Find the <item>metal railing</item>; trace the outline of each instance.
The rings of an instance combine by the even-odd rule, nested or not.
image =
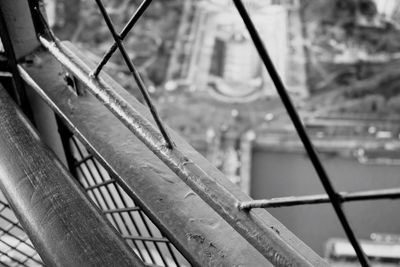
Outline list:
[[[364,253],[354,233],[342,208],[342,202],[391,198],[396,198],[400,196],[398,189],[390,190],[380,190],[345,194],[336,191],[314,147],[278,73],[244,5],[241,0],[233,0],[235,6],[246,27],[291,119],[327,194],[315,196],[296,197],[268,200],[252,200],[226,183],[223,176],[212,168],[210,164],[197,156],[180,138],[164,125],[136,68],[130,59],[123,44],[123,40],[133,28],[152,1],[144,0],[122,31],[118,34],[101,0],[95,0],[106,24],[115,42],[94,69],[90,69],[79,61],[69,49],[54,36],[37,6],[33,9],[40,44],[61,63],[66,70],[78,80],[160,159],[199,196],[266,258],[272,263],[279,266],[308,266],[325,264],[304,246],[293,241],[293,237],[289,232],[279,236],[268,224],[277,223],[270,218],[268,213],[256,209],[282,206],[324,203],[331,203],[349,240],[353,247],[362,266],[369,266],[368,258]],[[180,266],[176,249],[148,220],[141,210],[125,193],[118,180],[110,178],[95,159],[83,147],[75,138],[71,137],[67,143],[75,160],[70,161],[70,171],[73,172],[94,202],[98,205],[143,261],[153,264],[162,264],[167,266],[171,263]],[[101,77],[100,72],[117,49],[121,52],[122,56],[141,92],[150,111],[151,118],[139,107],[134,106],[114,91],[111,85]],[[24,81],[29,83],[29,77],[23,74]],[[149,121],[153,118],[157,128]],[[29,86],[35,87],[33,80]],[[143,227],[136,226],[139,221]],[[63,113],[56,110],[59,116]],[[19,72],[24,73],[21,66]]]
[[[104,79],[93,74],[98,70],[89,70],[87,66],[82,65],[79,59],[75,58],[70,50],[55,38],[45,23],[42,34],[38,36],[40,43],[65,67],[67,71],[75,77],[106,107],[160,159],[199,196],[265,257],[275,265],[286,266],[294,264],[309,265],[315,261],[322,264],[320,260],[314,258],[314,253],[305,254],[299,253],[304,248],[293,248],[294,243],[288,240],[295,237],[288,237],[287,242],[281,239],[287,235],[279,235],[264,223],[271,220],[268,214],[263,211],[248,212],[238,209],[238,203],[251,200],[248,196],[240,192],[231,193],[231,188],[227,189],[226,178],[214,172],[214,167],[196,156],[187,156],[192,154],[183,140],[175,134],[166,135],[166,128],[158,118],[155,108],[150,99],[146,102],[149,106],[152,117],[156,122],[161,134],[154,127],[147,117],[123,99],[120,95],[116,93]],[[101,1],[96,1],[110,31],[120,51],[124,55],[124,48],[121,42],[122,37],[117,35],[110,19]],[[147,91],[129,58],[125,54],[124,58],[139,87],[146,99]],[[171,139],[177,144],[172,144]],[[129,28],[128,24],[125,28]]]
[[[141,208],[134,203],[134,202],[119,184],[117,180],[111,178],[108,173],[100,164],[75,137],[71,136],[68,144],[71,148],[71,155],[67,156],[72,157],[74,162],[76,177],[88,195],[101,210],[130,246],[133,250],[145,263],[160,266],[188,266],[189,264],[179,252],[151,221],[145,214]]]
[[[0,254],[1,252],[0,261],[1,262],[10,266],[43,266],[43,263],[25,232],[23,228],[20,225],[11,208],[2,194],[0,194]]]

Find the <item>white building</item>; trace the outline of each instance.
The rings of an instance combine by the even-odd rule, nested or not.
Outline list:
[[[196,38],[197,45],[192,57],[189,69],[189,78],[199,87],[207,90],[211,87],[219,89],[217,91],[227,97],[242,98],[257,95],[256,99],[262,94],[268,96],[276,96],[276,91],[268,74],[239,15],[232,5],[232,1],[218,0],[208,0],[201,3],[199,12],[201,13],[198,23],[200,27],[199,33]],[[289,91],[302,96],[306,96],[304,56],[302,48],[302,42],[298,40],[301,36],[300,20],[293,22],[293,13],[298,13],[295,5],[286,5],[287,2],[298,2],[294,1],[258,0],[256,1],[245,1],[251,16],[277,69]],[[277,2],[285,2],[285,4],[273,4]],[[296,34],[292,34],[295,27]],[[293,50],[293,45],[298,46]],[[293,64],[294,60],[299,62]]]

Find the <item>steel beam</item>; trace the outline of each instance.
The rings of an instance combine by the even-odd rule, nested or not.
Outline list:
[[[144,266],[140,259],[139,259],[116,231],[94,206],[51,151],[42,143],[39,136],[29,121],[16,106],[3,88],[0,88],[0,188],[9,202],[21,224],[44,262],[48,266]]]
[[[246,212],[238,209],[237,203],[252,200],[232,184],[214,167],[172,130],[168,129],[177,147],[171,150],[164,146],[163,138],[150,121],[151,116],[148,110],[114,81],[106,75],[101,75],[100,79],[93,79],[88,76],[95,65],[84,59],[84,55],[71,48],[61,44],[56,45],[41,38],[42,43],[58,61],[109,109],[160,159],[180,178],[188,185],[191,190],[185,189],[188,196],[194,195],[199,202],[198,196],[208,205],[264,256],[276,266],[327,266],[324,261],[289,231],[283,225],[264,210],[253,210]],[[122,169],[121,162],[125,162],[130,167],[130,172],[139,167],[136,176],[149,178],[155,175],[157,180],[149,186],[160,189],[151,192],[163,195],[168,201],[168,209],[172,201],[176,202],[176,191],[166,195],[167,191],[158,185],[170,180],[173,184],[177,183],[176,177],[159,164],[152,166],[156,160],[141,148],[140,153],[135,156],[136,141],[130,137],[122,125],[114,119],[101,120],[103,127],[96,118],[95,124],[84,127],[86,131],[83,135],[82,124],[87,122],[89,116],[78,118],[82,111],[80,107],[85,106],[84,101],[88,101],[89,97],[79,97],[60,87],[57,92],[50,88],[58,78],[55,74],[52,80],[42,74],[57,73],[53,62],[50,69],[43,63],[41,68],[35,67],[20,69],[25,79],[68,123],[72,131],[81,136],[81,138],[114,173],[119,173],[115,168]],[[178,218],[179,210],[169,209],[168,216],[174,216],[177,223],[181,222],[185,214],[180,214],[181,218]],[[146,187],[129,187],[137,198]],[[175,225],[172,230],[169,228],[170,238],[175,241],[179,235]],[[93,110],[102,104],[91,101],[85,105]],[[112,120],[114,136],[119,134],[118,138],[110,140],[110,129]],[[121,175],[121,179],[126,185],[134,181],[127,180],[130,176]],[[114,150],[113,158],[118,158],[118,162],[104,156]],[[188,248],[177,242],[179,249],[188,252]],[[41,61],[50,64],[50,60],[41,56]],[[132,140],[131,150],[127,146],[127,140]],[[185,205],[185,209],[196,207],[194,203],[190,205]],[[178,204],[183,205],[185,198],[180,192],[182,198]],[[98,116],[106,116],[106,112],[97,112]],[[156,200],[153,195],[150,203],[155,204]],[[161,207],[154,207],[151,211],[159,210]],[[107,152],[102,148],[108,143]],[[229,248],[230,241],[223,245]],[[149,202],[141,201],[144,206]],[[203,227],[196,228],[205,232]],[[192,232],[186,232],[190,237]],[[121,137],[120,132],[126,133]],[[96,138],[98,144],[93,143]],[[112,166],[109,161],[115,162]],[[189,222],[191,217],[186,217]],[[221,219],[216,220],[221,224]],[[223,246],[219,247],[223,252]],[[137,165],[131,162],[136,161]]]
[[[35,1],[19,0],[2,0],[0,3],[0,8],[2,16],[2,20],[7,24],[2,26],[2,28],[7,28],[7,34],[9,34],[10,43],[14,52],[16,60],[20,61],[22,59],[26,56],[33,52],[36,48],[40,47],[40,43],[38,41],[29,6],[29,2],[33,2]]]
[[[144,149],[134,150],[142,146],[116,118],[103,122],[101,116],[109,116],[111,112],[105,112],[103,106],[88,96],[78,96],[60,84],[64,70],[59,64],[49,64],[50,70],[44,64],[40,66],[33,64],[24,70],[20,69],[25,80],[42,95],[68,125],[71,130],[95,153],[97,157],[131,194],[153,220],[194,265],[219,265],[223,266],[242,265],[243,258],[251,262],[253,266],[263,266],[267,264],[265,257],[276,266],[326,266],[324,261],[268,213],[263,210],[242,211],[238,209],[237,203],[251,199],[232,184],[215,168],[172,130],[167,129],[177,146],[170,150],[165,146],[161,135],[151,122],[152,118],[148,110],[106,75],[101,75],[99,79],[90,78],[90,73],[95,66],[88,67],[83,55],[78,55],[63,46],[59,47],[41,37],[41,42],[86,89],[95,95],[108,108],[160,159],[167,165],[169,169],[162,164],[155,166],[152,162],[160,162]],[[21,17],[12,17],[26,29],[33,28],[32,20]],[[82,117],[84,106],[94,119],[88,124],[89,117]],[[5,0],[0,3],[8,6],[15,15],[11,0]],[[193,215],[199,215],[195,209],[198,205],[202,206],[201,217],[189,217]],[[14,33],[21,37],[17,27],[12,27]],[[27,40],[31,40],[32,30],[27,36]],[[85,106],[83,102],[88,99],[92,99]],[[151,180],[145,185],[144,178]],[[177,191],[178,187],[187,191]],[[188,187],[181,182],[177,177],[186,183]],[[22,7],[14,9],[20,10],[26,8]],[[237,247],[243,248],[240,252]],[[265,258],[259,255],[258,250]],[[169,188],[166,184],[172,184]]]
[[[111,175],[127,192],[161,231],[194,266],[272,266],[266,259],[244,239],[170,170],[94,97],[87,93],[79,97],[71,90],[67,88],[65,83],[58,74],[62,72],[63,68],[49,53],[37,53],[36,57],[40,63],[20,68],[21,74],[29,86],[41,95],[60,116],[79,140],[84,143],[108,171]],[[127,91],[121,91],[123,97],[129,101],[133,98]],[[80,53],[79,58],[85,59]]]

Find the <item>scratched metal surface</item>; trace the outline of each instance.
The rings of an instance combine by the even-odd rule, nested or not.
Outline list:
[[[180,266],[188,266],[190,265],[180,253],[149,219],[145,213],[125,191],[119,184],[117,180],[112,178],[109,174],[76,137],[70,136],[68,144],[71,149],[71,155],[74,159],[74,171],[77,179],[87,194],[100,209],[134,251],[146,264],[171,267]]]
[[[193,265],[202,266],[270,266],[269,262],[246,241],[151,152],[99,102],[89,94],[79,98],[70,90],[65,87],[65,83],[59,78],[58,74],[62,69],[51,56],[45,53],[40,53],[36,55],[39,65],[26,66],[25,70],[34,78],[36,82],[48,95],[48,101],[56,105],[77,137],[94,153],[105,168],[110,172],[112,177],[121,179],[121,183],[151,219]],[[133,97],[125,91],[123,96],[129,100]],[[43,73],[56,73],[56,75],[49,75],[43,76]]]
[[[281,266],[300,265],[325,265],[324,261],[320,258],[299,240],[288,231],[283,226],[264,211],[252,211],[246,214],[244,213],[238,214],[235,199],[235,198],[225,199],[225,202],[221,204],[226,206],[227,210],[222,210],[225,214],[242,217],[235,223],[244,221],[250,222],[254,220],[265,227],[269,226],[269,230],[265,229],[258,232],[249,232],[241,233],[252,239],[265,240],[264,247],[265,256],[274,261],[274,263]],[[182,146],[190,158],[195,158],[197,163],[207,170],[219,182],[203,180],[204,183],[220,184],[224,184],[227,190],[240,198],[248,199],[238,189],[226,182],[225,178],[221,176],[219,172],[213,168],[196,152],[191,148],[179,137],[176,134],[172,133],[175,142]],[[89,96],[81,97],[78,99],[70,92],[64,90],[64,93],[59,92],[57,93],[53,92],[51,98],[53,98],[57,95],[62,98],[68,100],[70,106],[61,103],[61,99],[59,99],[57,105],[63,105],[63,110],[68,109],[76,111],[81,106],[89,106],[92,108],[95,106],[102,106],[91,100]],[[141,113],[148,117],[146,110],[138,104],[136,100],[121,88],[114,82],[110,78],[106,77],[108,83],[112,84],[113,88],[117,90],[118,94],[122,95],[124,99],[139,109]],[[90,125],[91,128],[96,128],[99,135],[103,134],[109,137],[111,133],[98,129],[99,125]],[[164,174],[165,166],[161,167],[157,167],[153,172],[160,173],[159,168],[162,168]],[[49,81],[41,80],[41,87],[45,86]],[[126,136],[118,136],[117,140],[127,140]],[[123,142],[120,146],[120,149],[126,148],[127,143]],[[34,68],[26,68],[31,75],[34,71]],[[38,72],[34,75],[36,80],[41,77]],[[208,184],[206,190],[214,189],[212,185]],[[77,104],[76,101],[90,101],[86,103]],[[119,162],[116,162],[117,166],[121,164],[122,158],[119,158]],[[74,131],[79,132],[83,126],[79,126],[79,131],[75,127]],[[96,147],[100,152],[105,150],[101,147]],[[78,61],[82,64],[82,55]],[[76,124],[80,118],[74,118]],[[41,68],[49,64],[42,64]],[[171,236],[172,240],[177,236]],[[156,158],[150,153],[155,161]],[[120,125],[117,130],[120,132]],[[238,255],[243,254],[239,251]],[[53,100],[48,99],[50,103]],[[70,115],[76,115],[76,112]],[[167,174],[171,171],[165,171]],[[266,239],[266,236],[272,237]],[[162,176],[168,177],[166,174]],[[54,84],[54,79],[51,84]],[[97,118],[96,122],[100,121]],[[111,134],[116,136],[116,133]],[[41,60],[45,60],[43,57]],[[62,97],[60,94],[64,94]]]
[[[49,266],[143,266],[143,262],[138,258],[110,224],[90,202],[77,184],[48,147],[42,143],[40,137],[28,120],[16,106],[3,88],[0,89],[0,188],[45,264]]]
[[[92,150],[111,174],[118,178],[120,173],[128,174],[120,182],[135,200],[177,247],[194,265],[225,266],[245,265],[250,266],[265,266],[269,263],[255,248],[259,250],[275,264],[281,266],[300,266],[325,265],[321,259],[277,221],[264,211],[238,212],[237,201],[250,200],[240,190],[227,182],[223,176],[177,135],[173,134],[174,140],[196,164],[188,160],[176,150],[171,154],[160,146],[160,135],[145,121],[149,118],[148,112],[130,96],[125,93],[116,83],[107,78],[124,98],[116,103],[106,97],[102,100],[107,106],[124,104],[126,99],[140,111],[138,118],[139,128],[131,127],[142,140],[176,172],[181,180],[154,157],[147,149],[126,151],[129,142],[139,143],[131,134],[122,136],[118,133],[103,131],[86,139],[87,133],[92,133],[99,124],[108,127],[113,125],[100,123],[106,113],[90,114],[97,120],[87,124],[89,116],[77,118],[76,108],[86,107],[92,111],[100,111],[92,107],[95,102],[74,106],[69,100],[74,98],[62,94],[67,90],[56,92],[55,97],[70,111],[68,119],[73,119],[76,124],[81,123],[79,129],[70,124],[69,125],[82,142]],[[15,31],[10,33],[22,37],[11,40],[24,43],[24,48],[17,52],[17,58],[26,54],[25,51],[32,51],[37,45],[37,40],[32,38],[32,23],[29,16],[20,16],[19,10],[27,11],[25,0],[9,1],[1,1],[3,7],[7,9],[19,26],[16,32],[17,27],[9,27]],[[54,64],[50,70],[45,71],[37,65],[31,66],[37,77],[42,76],[45,86],[60,90],[55,86],[62,78],[63,70],[56,72],[54,67],[60,65]],[[110,133],[121,146],[107,146],[106,141]],[[78,79],[87,81],[89,72],[73,73]],[[135,153],[142,161],[134,165],[129,160]],[[217,219],[217,223],[211,223],[200,219],[210,217]],[[29,35],[25,36],[21,34],[21,29],[26,30]],[[118,131],[125,128],[116,122]],[[153,161],[159,162],[159,166],[148,164]],[[114,154],[116,148],[124,157]],[[25,7],[15,8],[19,4],[24,3]],[[221,219],[215,211],[223,215],[225,219]],[[183,206],[178,209],[171,208],[179,205]],[[202,216],[194,217],[199,211]],[[124,119],[133,119],[125,116],[120,116]],[[164,177],[164,181],[160,183],[160,177]],[[250,246],[245,239],[252,241]],[[139,181],[142,186],[135,187]],[[187,175],[186,171],[190,171],[192,175]],[[74,57],[81,64],[81,59]],[[206,169],[206,176],[201,170]],[[191,186],[194,192],[189,189],[187,185]],[[168,192],[167,188],[175,189]],[[227,222],[234,226],[235,231]],[[142,113],[147,119],[143,120]],[[92,80],[86,84],[90,86]],[[144,152],[151,156],[146,157]],[[84,128],[86,135],[82,134]],[[153,182],[145,184],[148,180]],[[242,263],[247,260],[249,264]],[[128,136],[132,139],[124,139]],[[177,190],[181,186],[182,191]]]

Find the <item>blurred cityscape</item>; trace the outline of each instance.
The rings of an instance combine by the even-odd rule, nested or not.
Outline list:
[[[396,164],[400,159],[398,150],[400,98],[397,88],[399,81],[398,69],[400,52],[399,21],[399,3],[395,1],[347,1],[266,0],[262,1],[246,1],[259,32],[309,132],[321,150],[334,150],[343,155],[355,156],[362,162],[378,161]],[[241,157],[241,143],[250,138],[253,145],[264,147],[277,146],[283,149],[301,149],[298,139],[267,73],[244,27],[230,1],[196,0],[184,1],[171,0],[154,3],[126,41],[132,59],[138,67],[160,109],[161,114],[170,126],[179,131],[199,149],[203,151],[221,168],[240,173]],[[75,4],[59,1],[51,8],[68,17],[53,22],[57,34],[87,49],[93,60],[97,62],[112,40],[107,32],[91,2],[74,0]],[[129,16],[125,10],[134,10],[139,1],[109,1],[109,11],[116,23],[122,26]],[[140,99],[138,92],[123,66],[121,57],[116,56],[108,71],[113,73]],[[232,176],[233,182],[241,180]],[[225,164],[237,166],[222,167]]]
[[[389,166],[387,187],[398,182],[396,166],[400,166],[400,2],[395,0],[249,0],[244,1],[288,91],[318,151],[327,157],[338,159],[332,165],[337,177],[348,177],[350,169],[359,168],[361,176],[372,172],[358,165]],[[266,157],[258,154],[276,152],[303,153],[303,148],[271,81],[241,20],[230,0],[165,0],[155,1],[125,41],[132,59],[139,69],[163,119],[173,128],[184,136],[212,162],[224,172],[228,178],[254,197],[265,197],[261,191],[270,192],[274,196],[275,190],[265,190],[270,184],[252,181],[266,172],[258,162]],[[66,0],[49,1],[47,5],[49,18],[57,35],[72,42],[87,52],[87,56],[97,63],[113,41],[94,6],[94,1]],[[105,2],[114,22],[121,28],[141,1],[110,0]],[[140,94],[124,65],[120,55],[116,54],[107,68],[108,72],[141,100]],[[299,194],[309,192],[302,189],[298,191],[294,188],[277,193]],[[295,165],[300,161],[284,157],[281,164]],[[342,159],[351,159],[353,166],[347,167]],[[369,185],[360,178],[354,185]],[[347,186],[345,179],[339,178],[339,184]],[[384,230],[396,231],[400,229],[388,227]],[[321,187],[311,187],[317,191]]]

